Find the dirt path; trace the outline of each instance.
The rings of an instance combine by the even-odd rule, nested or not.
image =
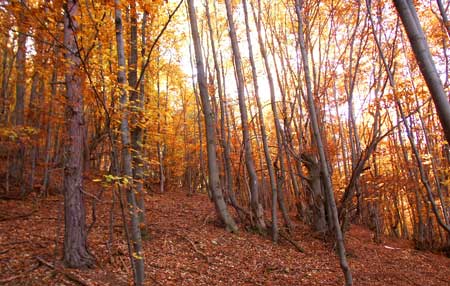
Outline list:
[[[180,191],[163,194],[154,194],[147,197],[147,209],[150,233],[150,239],[145,242],[145,260],[148,285],[343,285],[343,279],[335,254],[320,240],[315,238],[307,227],[297,222],[293,238],[306,250],[305,254],[299,252],[285,240],[276,245],[269,240],[241,229],[238,235],[228,233],[217,225],[213,206],[205,195],[188,196]],[[0,285],[78,285],[66,276],[38,263],[36,255],[59,265],[55,257],[59,258],[63,231],[60,213],[62,196],[54,196],[35,205],[31,199],[24,201],[10,201],[0,200]],[[411,249],[406,242],[385,239],[383,244],[374,244],[371,239],[371,233],[363,228],[353,227],[347,237],[350,264],[353,270],[355,285],[450,285],[450,259],[443,256]],[[67,270],[90,285],[128,285],[130,276],[129,262],[118,210],[114,214],[114,246],[110,253],[108,245],[109,200],[105,199],[103,203],[97,205],[97,221],[89,238],[90,249],[97,258],[98,267],[88,270]],[[91,219],[91,210],[88,206],[88,218]],[[28,215],[20,218],[21,213]],[[11,219],[14,215],[19,217]]]

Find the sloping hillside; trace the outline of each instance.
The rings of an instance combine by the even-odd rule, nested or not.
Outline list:
[[[165,194],[150,194],[147,198],[147,209],[151,236],[145,243],[145,262],[148,285],[343,285],[343,276],[331,246],[314,237],[309,228],[297,222],[292,237],[306,252],[301,253],[290,243],[283,239],[279,244],[274,244],[268,239],[242,229],[238,235],[228,233],[217,225],[213,206],[205,194],[197,194],[190,197],[180,191],[172,191]],[[113,213],[114,239],[112,245],[108,247],[110,238],[109,228],[111,194],[105,191],[96,205],[95,210],[96,221],[89,236],[90,249],[97,259],[97,267],[87,270],[71,270],[62,268],[60,263],[63,234],[62,195],[53,195],[45,199],[39,199],[31,195],[23,201],[8,199],[0,199],[0,284],[9,285],[130,285],[131,277],[127,247],[118,206]],[[348,254],[356,285],[448,285],[450,274],[450,259],[440,255],[415,250],[405,241],[384,238],[382,244],[372,243],[372,232],[354,225],[347,236]],[[87,189],[93,194],[100,196],[100,188],[91,182]],[[92,221],[92,198],[88,196],[88,223]]]

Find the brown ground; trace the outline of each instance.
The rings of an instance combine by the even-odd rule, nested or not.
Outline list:
[[[144,243],[147,285],[343,285],[343,278],[336,256],[329,245],[314,237],[308,228],[297,222],[293,238],[306,250],[305,254],[299,252],[290,244],[283,239],[280,244],[274,244],[267,238],[241,230],[238,235],[228,233],[215,224],[213,206],[205,195],[200,194],[190,197],[179,191],[172,191],[164,195],[152,194],[147,197],[147,210],[151,238]],[[115,212],[113,252],[108,250],[107,243],[109,236],[109,203],[105,198],[111,196],[105,192],[102,203],[97,204],[97,221],[89,237],[90,249],[97,259],[97,265],[94,269],[84,270],[63,269],[60,265],[63,229],[62,196],[54,195],[44,199],[37,199],[32,193],[25,201],[0,199],[0,285],[129,285],[131,278],[126,244],[123,237],[119,212]],[[450,260],[444,256],[412,249],[407,242],[385,238],[382,244],[373,244],[371,232],[361,227],[353,226],[347,237],[349,260],[353,273],[355,285],[450,285]],[[88,188],[90,192],[98,194],[99,187],[90,182]],[[52,266],[56,261],[57,271],[41,263],[38,258]],[[89,203],[88,211],[91,222],[91,208]],[[75,282],[70,277],[80,282]]]

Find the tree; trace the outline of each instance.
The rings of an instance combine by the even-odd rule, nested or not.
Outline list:
[[[136,189],[136,195],[137,199],[139,227],[143,237],[147,237],[147,229],[145,213],[145,206],[143,184],[143,158],[142,154],[143,150],[143,131],[140,124],[140,117],[143,113],[145,97],[143,90],[131,89],[129,92],[129,99],[131,107],[131,140],[133,168],[133,184]],[[130,27],[130,53],[128,65],[128,82],[130,87],[135,87],[137,83],[137,64],[138,60],[137,41],[138,34],[136,5],[135,1],[131,1],[130,6],[130,18],[131,22]],[[145,44],[145,36],[146,14],[144,14],[143,21],[143,44]],[[144,84],[142,84],[140,89],[144,88]]]
[[[252,212],[258,231],[263,232],[266,228],[264,217],[263,209],[259,199],[260,193],[256,171],[252,153],[252,146],[250,138],[248,123],[247,106],[245,100],[245,82],[243,74],[241,59],[233,16],[232,6],[230,0],[225,0],[230,39],[233,52],[233,61],[235,65],[237,80],[238,94],[239,106],[241,118],[243,142],[245,157],[245,162],[249,178],[250,191],[251,195],[250,201]]]
[[[201,49],[199,32],[198,31],[197,18],[194,5],[193,0],[188,0],[188,11],[192,37],[195,53],[197,72],[197,78],[201,100],[206,130],[206,131],[208,166],[209,180],[209,187],[218,214],[228,231],[237,232],[238,228],[234,220],[228,212],[223,195],[220,183],[219,172],[216,149],[216,138],[214,114],[212,110],[208,92],[206,77],[203,62],[203,57]]]
[[[425,35],[423,31],[413,3],[411,0],[394,0],[395,7],[401,19],[420,69],[433,99],[437,113],[445,135],[447,142],[450,142],[450,103],[442,84],[431,54]]]
[[[84,128],[85,122],[83,116],[83,83],[80,65],[79,51],[76,40],[76,34],[79,30],[79,25],[76,19],[78,15],[79,3],[75,0],[68,0],[64,8],[64,45],[66,49],[65,56],[67,63],[65,78],[67,103],[66,106],[66,121],[68,136],[68,145],[66,151],[66,161],[64,169],[64,198],[65,220],[64,245],[64,262],[68,267],[79,268],[91,267],[94,262],[93,258],[89,252],[87,246],[87,237],[85,221],[85,210],[83,198],[83,148]]]
[[[246,26],[246,31],[249,49],[249,57],[251,61],[252,70],[252,74],[254,82],[255,96],[258,109],[258,114],[260,118],[260,129],[267,166],[272,194],[272,240],[276,242],[278,239],[278,220],[277,205],[278,201],[277,190],[274,167],[270,155],[266,129],[263,116],[262,104],[259,95],[259,91],[255,65],[252,53],[252,48],[247,8],[246,0],[242,0]],[[275,92],[273,80],[268,61],[267,55],[262,38],[261,31],[261,12],[260,1],[258,1],[258,18],[252,5],[254,19],[256,24],[258,35],[258,41],[260,48],[260,52],[264,60],[264,64],[269,84],[271,103],[275,124],[277,138],[278,152],[280,152],[280,128],[275,101]]]
[[[308,106],[311,122],[313,135],[317,145],[317,150],[319,154],[321,175],[322,175],[325,182],[325,191],[327,198],[327,202],[331,210],[331,214],[335,232],[340,264],[345,277],[345,284],[349,286],[353,284],[352,279],[352,275],[347,260],[343,234],[340,226],[337,209],[335,201],[332,183],[328,168],[328,163],[323,145],[314,101],[308,60],[308,56],[304,40],[303,19],[302,13],[303,4],[303,0],[295,0],[295,8],[298,19],[298,37],[301,54],[306,87]]]
[[[123,168],[122,175],[122,180],[125,187],[131,223],[131,237],[133,248],[132,259],[134,275],[134,282],[136,286],[143,285],[144,281],[144,259],[143,255],[141,231],[139,225],[139,209],[137,204],[135,191],[133,181],[133,177],[131,147],[130,129],[129,124],[128,96],[125,87],[127,80],[125,70],[125,52],[123,36],[123,29],[121,5],[120,0],[115,0],[115,19],[116,37],[118,64],[117,80],[120,87],[120,108],[122,112],[120,128],[122,143],[122,164]]]
[[[26,71],[25,67],[26,61],[26,42],[27,38],[24,23],[25,18],[23,12],[18,17],[19,34],[17,43],[16,66],[17,75],[16,82],[16,100],[14,110],[14,125],[20,127],[24,127],[25,123],[25,103],[26,81]],[[21,194],[24,195],[26,191],[23,178],[25,154],[25,146],[21,137],[19,140],[19,149],[12,166],[12,175],[17,178],[20,184]],[[23,8],[26,4],[25,0],[21,0],[20,4]]]

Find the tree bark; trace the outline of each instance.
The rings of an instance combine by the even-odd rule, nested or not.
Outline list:
[[[213,59],[214,63],[214,68],[216,76],[218,94],[219,98],[219,104],[221,117],[220,118],[220,136],[221,144],[223,151],[223,155],[225,179],[225,186],[226,194],[229,198],[233,207],[239,211],[239,207],[234,193],[233,186],[233,178],[231,158],[231,154],[230,143],[227,137],[226,132],[225,119],[227,115],[227,111],[225,107],[224,96],[224,91],[222,87],[222,76],[219,63],[218,58],[214,37],[213,29],[210,16],[209,9],[208,1],[206,1],[205,8],[210,39]]]
[[[256,66],[253,59],[253,56],[250,33],[246,0],[242,0],[246,24],[246,31],[249,44],[249,54],[252,65],[252,72],[254,83],[255,94],[258,110],[258,114],[260,118],[260,130],[262,139],[265,158],[269,175],[272,197],[272,210],[271,214],[272,218],[272,239],[274,242],[278,241],[279,234],[278,225],[277,207],[278,201],[277,185],[274,168],[270,154],[266,129],[264,122],[262,106],[258,92],[259,90],[256,71]],[[261,35],[261,8],[258,1],[258,18],[253,5],[252,7],[253,15],[257,29],[258,35],[258,41],[261,55],[263,56],[264,61],[264,65],[269,83],[269,86],[271,98],[271,103],[274,103],[275,93],[272,76],[268,62],[267,55]],[[279,127],[276,107],[272,104],[272,109],[274,117],[276,131],[277,133],[278,153],[280,150],[280,142],[278,142],[279,136]]]
[[[444,89],[435,65],[426,39],[414,6],[411,0],[393,0],[397,11],[401,19],[407,34],[416,59],[418,63],[421,72],[424,78],[432,97],[439,119],[441,123],[446,140],[450,143],[450,103]]]
[[[130,150],[131,145],[130,130],[128,116],[129,116],[127,92],[125,88],[126,82],[127,81],[125,71],[125,52],[123,36],[123,30],[121,5],[120,0],[115,0],[115,20],[116,38],[118,62],[118,81],[120,88],[121,95],[120,98],[121,120],[121,125],[120,127],[122,143],[122,165],[123,167],[122,178],[126,192],[131,223],[131,237],[133,245],[133,249],[132,258],[134,274],[134,284],[138,286],[143,285],[145,277],[144,276],[144,259],[143,255],[141,231],[139,227],[138,209],[136,199],[135,190],[132,182],[133,178],[132,161],[132,156]]]
[[[214,113],[211,108],[203,62],[203,57],[201,49],[199,31],[198,33],[197,18],[193,0],[188,0],[188,10],[192,36],[195,53],[197,72],[197,77],[202,105],[206,129],[207,150],[209,179],[209,186],[216,209],[221,220],[226,226],[227,230],[234,232],[238,232],[238,228],[234,220],[229,213],[225,202],[220,184],[219,170],[218,166],[216,150],[216,141]],[[204,162],[200,162],[201,165]]]
[[[23,128],[25,123],[25,116],[24,112],[25,108],[26,74],[26,70],[25,66],[26,62],[26,42],[27,38],[23,23],[25,20],[24,14],[20,14],[18,21],[19,32],[17,45],[18,45],[16,60],[16,98],[14,112],[14,125]],[[19,148],[17,153],[14,156],[12,170],[11,174],[19,181],[21,194],[25,195],[25,187],[23,178],[25,154],[25,148],[23,140],[19,136],[18,141]],[[21,5],[25,5],[25,0],[20,0]]]
[[[302,8],[303,4],[303,0],[295,0],[295,8],[298,19],[298,39],[301,53],[305,79],[308,105],[313,134],[316,141],[320,160],[321,171],[323,175],[325,183],[325,190],[327,197],[328,204],[330,204],[332,219],[334,226],[339,257],[340,265],[345,277],[345,285],[349,286],[353,284],[352,279],[352,275],[347,261],[343,234],[340,226],[330,174],[329,175],[327,160],[320,132],[312,90],[307,51],[305,45],[304,38]]]
[[[249,182],[251,197],[250,202],[253,215],[256,222],[256,226],[260,232],[264,232],[266,228],[264,220],[264,215],[262,206],[259,200],[259,192],[258,179],[252,153],[252,146],[249,132],[247,110],[244,91],[245,89],[245,85],[240,54],[231,5],[231,0],[225,0],[229,30],[230,39],[233,52],[233,60],[235,65],[237,80],[238,94],[239,106],[241,118],[242,129],[245,158],[245,162],[249,177]]]
[[[81,63],[79,56],[79,50],[76,43],[76,35],[79,26],[75,18],[78,14],[79,5],[77,0],[68,0],[65,7],[64,28],[64,45],[66,48],[65,57],[68,64],[65,75],[67,103],[66,110],[66,121],[68,133],[68,142],[65,167],[64,170],[64,198],[65,220],[64,245],[64,262],[67,267],[80,268],[91,267],[94,261],[87,248],[87,237],[85,221],[85,210],[83,198],[83,182],[82,178],[83,158],[83,143],[84,131],[83,104],[83,84],[80,67]]]
[[[145,238],[148,234],[147,229],[145,211],[145,203],[144,198],[145,194],[143,188],[143,161],[142,157],[143,147],[143,131],[139,123],[139,120],[143,114],[145,95],[142,89],[139,93],[136,89],[131,89],[129,92],[129,96],[131,112],[131,140],[133,168],[133,184],[136,191],[136,198],[138,215],[139,227],[141,231],[141,235]],[[130,87],[135,87],[137,83],[137,64],[138,60],[137,39],[137,20],[136,5],[135,1],[130,1],[130,53],[128,65],[128,82]],[[143,44],[145,44],[145,27],[146,17],[144,14],[143,21]],[[141,90],[144,86],[144,79],[142,81]]]

